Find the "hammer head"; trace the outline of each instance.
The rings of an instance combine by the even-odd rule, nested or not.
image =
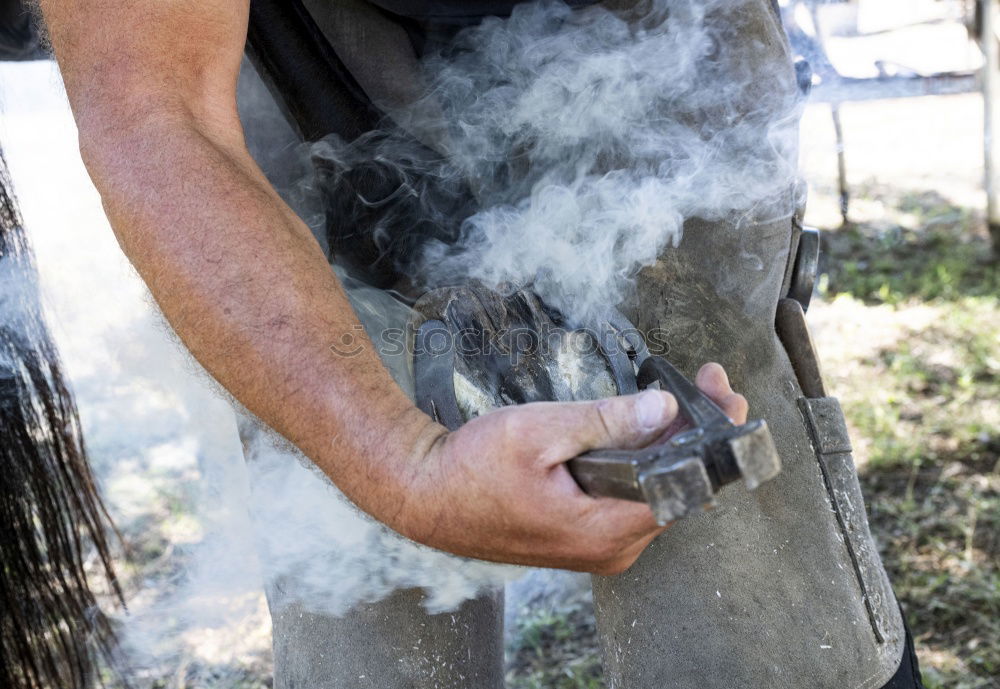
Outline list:
[[[781,470],[781,461],[766,423],[763,419],[751,421],[734,429],[738,432],[727,441],[729,450],[748,489],[754,490],[762,483],[775,477]]]
[[[641,489],[642,499],[650,505],[659,524],[664,524],[715,505],[715,493],[722,486],[742,478],[748,489],[753,490],[779,473],[781,469],[780,459],[765,421],[755,420],[739,426],[728,422],[708,427],[697,427],[678,435],[665,445],[641,449],[636,458],[637,482]]]
[[[641,487],[642,496],[652,510],[658,524],[664,526],[684,516],[701,511],[715,505],[713,484],[708,474],[705,463],[699,455],[681,456],[668,463],[655,462],[640,473],[638,482]]]

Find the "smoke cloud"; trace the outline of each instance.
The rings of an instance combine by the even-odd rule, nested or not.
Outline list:
[[[416,165],[410,152],[384,135],[355,142],[354,147],[369,147],[382,166],[396,165],[395,177],[424,204],[421,213],[445,227],[455,207],[408,183],[413,178],[440,180],[436,188],[454,188],[456,177],[473,189],[478,209],[462,221],[456,242],[430,239],[417,263],[403,268],[424,286],[477,278],[488,284],[530,285],[547,302],[581,319],[624,301],[636,272],[680,239],[685,218],[716,220],[736,215],[759,220],[790,216],[794,206],[790,191],[795,181],[796,125],[801,104],[785,49],[746,39],[763,33],[751,23],[762,18],[740,1],[651,0],[626,11],[597,6],[574,10],[552,1],[517,6],[509,19],[492,18],[459,34],[453,42],[425,59],[426,96],[408,109],[393,111],[393,118],[416,136],[434,130],[442,156],[436,166],[422,160]],[[348,157],[330,141],[322,143],[317,156],[336,159]],[[428,113],[442,113],[446,125],[426,119]]]
[[[520,6],[508,21],[491,20],[459,37],[454,61],[440,55],[429,62],[434,94],[453,124],[450,151],[455,164],[481,187],[482,210],[465,221],[458,250],[438,246],[427,251],[424,267],[427,274],[476,277],[487,282],[531,283],[542,298],[571,314],[586,316],[622,302],[638,268],[652,264],[664,248],[680,241],[683,220],[694,216],[714,221],[735,213],[771,217],[791,214],[788,191],[795,179],[795,138],[799,104],[787,61],[771,46],[755,45],[756,56],[728,49],[748,27],[739,2],[653,0],[642,16],[595,7],[576,12],[552,2]]]
[[[261,560],[274,605],[301,604],[310,611],[341,615],[357,603],[380,600],[397,589],[418,587],[426,590],[425,607],[432,613],[453,610],[466,600],[525,574],[523,568],[463,559],[408,541],[354,507],[308,459],[292,450],[287,443],[263,429],[244,429],[251,486],[251,501]]]

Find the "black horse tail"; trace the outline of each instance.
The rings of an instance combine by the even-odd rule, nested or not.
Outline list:
[[[15,203],[5,162],[0,152],[0,687],[15,689],[83,689],[96,684],[98,658],[109,668],[119,667],[113,627],[101,611],[87,578],[87,570],[94,569],[107,580],[111,592],[124,602],[113,568],[109,540],[115,533],[92,476],[81,434],[77,409],[62,372],[58,356],[42,314],[36,269]]]

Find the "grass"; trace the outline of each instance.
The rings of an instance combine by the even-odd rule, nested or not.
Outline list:
[[[908,613],[927,689],[986,689],[1000,686],[1000,366],[1000,269],[974,215],[933,193],[892,195],[883,193],[878,196],[890,209],[888,225],[850,225],[828,234],[828,268],[823,287],[827,299],[851,300],[857,309],[886,307],[901,326],[894,340],[863,356],[838,388],[856,440],[863,446],[861,480],[870,504],[871,524],[900,601]]]
[[[603,689],[604,685],[592,608],[586,600],[578,604],[557,610],[549,610],[519,619],[513,642],[507,648],[509,670],[507,676],[507,686],[511,689]]]
[[[969,232],[969,227],[977,222],[971,211],[953,206],[935,192],[901,193],[880,189],[873,192],[894,211],[889,222],[850,224],[824,236],[825,275],[820,290],[829,295],[848,294],[868,304],[904,304],[912,299],[927,302],[964,300],[981,297],[994,301],[1000,294],[1000,270],[986,238]]]
[[[871,502],[870,517],[898,596],[911,623],[928,688],[983,689],[996,686],[995,680],[1000,674],[1000,572],[997,567],[998,537],[1000,530],[1000,499],[993,481],[975,467],[957,461],[944,466],[914,467],[911,474],[900,471],[869,471],[863,480]]]
[[[940,309],[932,325],[921,329],[904,328],[898,340],[889,347],[883,347],[861,363],[868,373],[876,376],[869,385],[860,380],[843,394],[845,410],[856,431],[864,437],[869,446],[867,458],[872,468],[944,463],[953,459],[985,466],[996,460],[999,440],[997,421],[1000,392],[1000,309],[994,298],[967,298]]]

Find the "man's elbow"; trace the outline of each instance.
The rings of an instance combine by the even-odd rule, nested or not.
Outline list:
[[[157,89],[153,80],[148,84],[142,84],[115,91],[113,87],[105,87],[74,104],[74,114],[78,128],[81,157],[98,189],[124,173],[128,175],[145,161],[165,153],[164,147],[182,145],[193,140],[190,134],[196,133],[220,143],[235,145],[241,132],[234,98],[230,107]]]
[[[88,94],[85,100],[74,103],[73,110],[78,129],[79,147],[82,159],[96,186],[101,190],[102,184],[121,173],[121,167],[135,165],[144,145],[155,139],[161,139],[168,130],[189,126],[189,120],[182,103],[172,103],[145,90],[129,90],[116,94],[109,89],[103,89],[98,93]]]

